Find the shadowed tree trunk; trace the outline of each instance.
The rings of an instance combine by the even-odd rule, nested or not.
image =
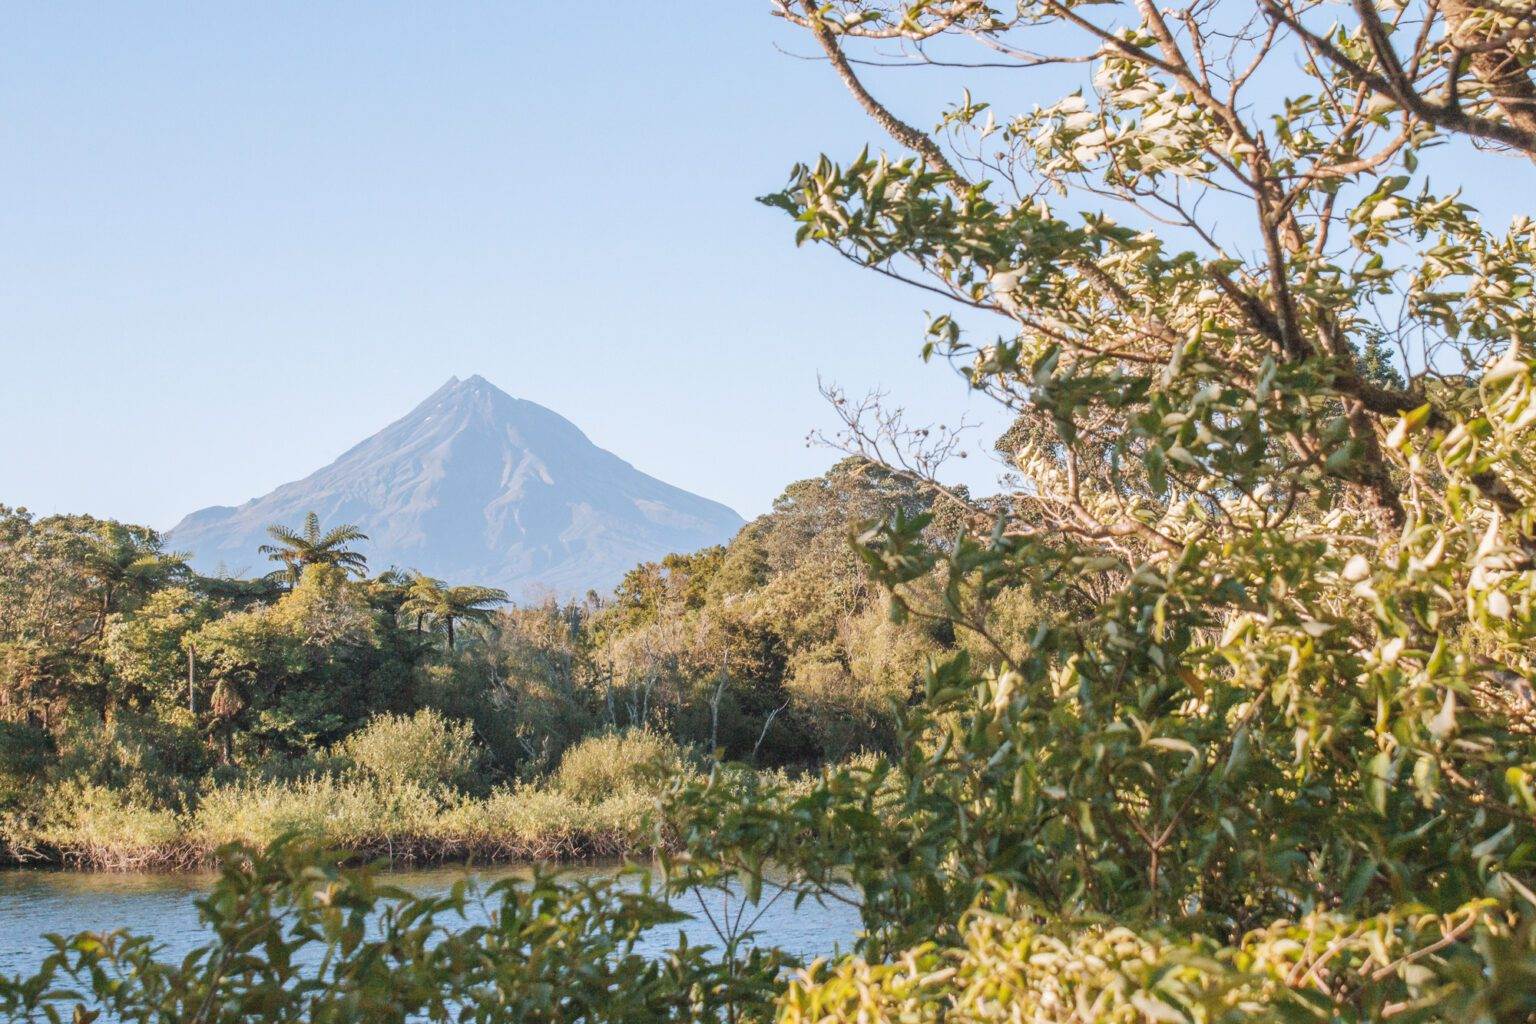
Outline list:
[[[1490,12],[1509,11],[1509,6],[1491,4],[1486,0],[1442,0],[1441,7],[1447,22],[1448,35],[1454,43],[1471,51],[1468,61],[1473,72],[1488,90],[1497,105],[1512,124],[1529,134],[1536,135],[1536,88],[1526,67],[1508,45],[1499,41],[1504,29],[1477,23]],[[1526,12],[1527,23],[1532,15]]]

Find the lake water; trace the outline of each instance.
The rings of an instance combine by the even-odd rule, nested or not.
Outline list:
[[[81,873],[0,870],[0,974],[30,973],[51,949],[40,936],[50,932],[67,934],[128,928],[137,933],[153,935],[164,947],[161,960],[176,963],[190,950],[209,941],[209,935],[200,926],[194,901],[211,885],[212,876]],[[749,909],[744,918],[749,921],[762,909],[755,926],[759,943],[775,945],[807,959],[848,949],[860,928],[857,912],[842,902],[808,900],[797,907],[788,893],[770,905]],[[482,884],[527,874],[527,869],[515,867],[469,869],[456,867],[391,873],[388,877],[393,884],[420,894],[445,892],[457,881],[469,876]],[[695,895],[679,898],[675,907],[694,919],[654,930],[643,942],[641,952],[657,953],[674,945],[680,928],[688,934],[690,943],[719,943]],[[704,895],[717,922],[741,912],[740,901],[719,892]],[[568,876],[590,878],[614,873],[613,867],[581,867],[565,872]],[[623,884],[638,886],[638,880],[630,879]]]

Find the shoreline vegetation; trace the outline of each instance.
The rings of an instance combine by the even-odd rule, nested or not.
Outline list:
[[[52,807],[29,822],[12,817],[1,834],[0,865],[106,872],[184,872],[214,869],[220,849],[235,843],[261,849],[285,836],[300,836],[353,862],[387,861],[394,866],[469,863],[593,862],[651,855],[673,844],[653,814],[664,786],[695,773],[675,743],[645,729],[590,737],[567,752],[558,769],[543,780],[494,787],[479,795],[407,771],[392,775],[378,769],[402,764],[357,766],[338,750],[335,770],[294,779],[250,780],[209,788],[187,811],[149,806],[104,786],[74,783],[55,791]],[[451,735],[451,728],[431,711],[410,718],[388,718],[371,727]],[[452,755],[441,744],[420,754],[435,765],[452,765]]]
[[[493,587],[458,585],[394,567],[370,575],[356,527],[308,518],[298,529],[275,523],[265,552],[278,568],[257,579],[199,575],[151,529],[85,516],[41,516],[0,506],[0,863],[44,864],[89,870],[186,870],[210,867],[219,848],[235,842],[258,848],[294,832],[356,857],[401,862],[586,860],[650,854],[670,843],[649,814],[665,787],[712,763],[743,764],[758,772],[804,772],[866,752],[892,752],[896,707],[915,699],[929,657],[964,646],[948,624],[895,623],[848,539],[862,522],[894,514],[923,515],[932,499],[869,461],[850,457],[819,478],[796,482],[729,544],[636,566],[610,595],[518,606]]]
[[[264,582],[190,578],[146,531],[79,518],[0,514],[0,809],[72,849],[125,849],[123,835],[175,842],[180,820],[230,835],[302,822],[363,838],[418,820],[405,834],[470,844],[659,822],[680,851],[640,887],[546,877],[497,883],[490,921],[464,926],[465,888],[414,898],[299,843],[234,852],[199,912],[213,940],[172,962],[132,930],[59,937],[35,974],[0,978],[0,1017],[23,1022],[340,1024],[346,1022],[860,1024],[1235,1024],[1240,1021],[1533,1024],[1536,1005],[1536,217],[1484,218],[1488,187],[1447,187],[1442,170],[1501,146],[1536,161],[1536,39],[1522,13],[1494,3],[1033,4],[773,0],[774,13],[833,71],[898,152],[858,148],[801,162],[765,203],[792,218],[796,239],[963,305],[930,314],[921,350],[1016,419],[994,446],[1011,468],[1001,493],[977,499],[935,476],[965,446],[958,428],[915,426],[880,401],[829,392],[855,458],[797,485],[728,545],[636,568],[610,601],[499,612],[496,594],[391,571],[365,579],[346,526],[272,532],[284,575]],[[751,907],[828,894],[858,911],[852,948],[808,963],[751,938]],[[640,950],[639,937],[681,915],[666,897],[711,887],[741,892],[716,944]],[[938,119],[929,134],[881,101],[898,49],[946,72],[897,106]],[[1017,77],[957,93],[949,76],[1002,63]]]

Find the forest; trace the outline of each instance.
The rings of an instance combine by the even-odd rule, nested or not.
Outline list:
[[[394,567],[370,574],[355,528],[311,519],[299,530],[275,526],[265,553],[278,567],[257,580],[199,576],[150,529],[82,516],[35,517],[5,508],[0,553],[0,849],[10,860],[117,869],[205,866],[224,842],[262,843],[302,829],[362,856],[387,851],[396,861],[602,856],[645,850],[662,841],[642,820],[657,785],[675,773],[727,760],[791,773],[895,747],[893,706],[915,698],[928,657],[956,647],[956,634],[940,624],[893,624],[850,538],[866,522],[929,510],[918,488],[864,460],[848,457],[823,476],[793,484],[730,544],[635,567],[611,596],[514,607],[499,589],[448,583]]]
[[[301,836],[223,848],[220,879],[201,906],[211,942],[175,963],[133,932],[62,937],[39,972],[0,983],[0,1009],[22,1020],[92,1019],[99,1007],[141,1021],[590,1021],[971,1022],[1536,1021],[1536,221],[1536,40],[1529,3],[1411,0],[1205,2],[770,0],[772,13],[868,123],[841,151],[805,158],[764,201],[795,241],[863,268],[929,311],[910,347],[1016,418],[999,447],[1010,468],[1001,495],[979,501],[945,483],[954,438],[874,403],[836,399],[853,465],[801,486],[726,549],[639,569],[604,608],[513,611],[459,651],[441,610],[414,620],[396,583],[347,582],[345,566],[310,567],[270,595],[225,582],[143,590],[86,565],[94,523],[7,518],[9,532],[38,537],[38,554],[4,580],[11,687],[7,777],[35,845],[67,849],[70,822],[51,822],[30,787],[74,787],[114,813],[189,806],[185,789],[125,796],[146,779],[262,792],[278,774],[341,785],[410,759],[372,754],[425,707],[447,742],[507,680],[558,680],[515,701],[504,732],[470,733],[513,786],[580,800],[578,779],[624,765],[585,744],[674,743],[684,763],[651,772],[651,791],[594,778],[593,799],[640,793],[661,843],[638,889],[538,878],[497,887],[489,924],[462,928],[465,893],[418,899]],[[863,924],[853,948],[809,962],[737,934],[642,955],[638,937],[679,918],[670,898],[728,886],[748,902],[845,900]],[[121,765],[153,747],[182,766],[81,780],[87,765]],[[160,657],[181,682],[152,693],[138,667]],[[197,712],[181,710],[187,645],[195,646]],[[539,714],[596,729],[583,740],[533,724]],[[334,688],[331,703],[311,702],[293,680]],[[186,738],[134,746],[135,728]],[[126,532],[155,573],[153,539]],[[43,625],[12,641],[19,610]]]

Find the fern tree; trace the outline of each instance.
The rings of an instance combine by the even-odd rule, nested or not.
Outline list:
[[[108,614],[118,610],[122,601],[142,598],[186,571],[182,557],[163,552],[158,536],[146,528],[129,526],[113,521],[106,521],[98,524],[88,537],[81,558],[81,569],[96,586],[99,602],[92,632],[98,636],[103,632]]]
[[[505,590],[473,585],[449,586],[442,581],[417,573],[411,579],[400,612],[414,619],[416,631],[421,632],[425,623],[429,622],[443,629],[447,648],[451,651],[456,647],[456,625],[465,623],[488,624],[492,619],[495,607],[508,602],[509,598]]]
[[[314,511],[306,515],[302,529],[297,531],[280,524],[269,526],[267,531],[275,543],[262,545],[258,550],[271,560],[283,564],[285,574],[291,583],[296,583],[307,566],[320,565],[336,566],[350,574],[361,576],[366,573],[366,557],[348,547],[355,542],[369,538],[355,525],[343,524],[322,532],[319,517]]]

